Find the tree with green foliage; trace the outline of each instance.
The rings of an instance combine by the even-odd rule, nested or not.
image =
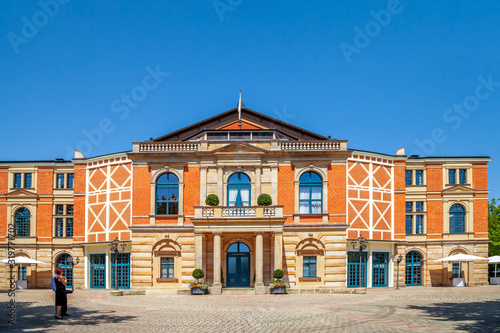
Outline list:
[[[497,204],[497,199],[491,199],[489,206],[489,215],[488,226],[490,243],[489,244],[489,256],[500,255],[500,200]]]
[[[500,199],[491,199],[489,206],[488,227],[488,231],[490,243],[489,244],[489,256],[500,255]],[[495,265],[489,265],[490,276],[493,276],[493,272]],[[499,201],[497,204],[497,200]]]

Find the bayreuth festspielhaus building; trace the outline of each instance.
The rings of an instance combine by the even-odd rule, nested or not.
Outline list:
[[[50,288],[50,276],[56,267],[62,267],[74,288],[114,288],[116,270],[119,288],[144,290],[148,293],[169,293],[187,289],[195,268],[202,268],[214,294],[231,287],[247,287],[261,295],[275,268],[282,268],[291,289],[306,289],[327,292],[359,286],[360,265],[362,284],[370,288],[395,286],[397,281],[407,287],[451,285],[452,277],[464,277],[468,285],[487,284],[487,262],[459,264],[435,262],[439,258],[458,253],[488,257],[488,216],[487,157],[430,157],[406,156],[403,148],[392,155],[347,148],[347,141],[323,136],[243,107],[241,113],[235,108],[149,141],[133,143],[131,151],[86,158],[77,151],[73,160],[0,162],[0,259],[7,258],[6,237],[9,223],[15,225],[15,254],[44,262],[36,265],[16,266],[17,279],[27,283],[28,288]],[[0,265],[0,288],[7,288],[8,266]],[[269,205],[258,205],[257,200],[260,194],[268,194],[273,202]],[[120,242],[118,258],[110,249],[110,242],[117,238]],[[209,194],[215,194],[220,202],[215,206],[205,205]],[[368,242],[360,257],[358,236],[363,236]]]

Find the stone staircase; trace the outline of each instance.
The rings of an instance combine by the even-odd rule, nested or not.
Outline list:
[[[253,288],[222,288],[222,295],[255,295],[255,289]]]

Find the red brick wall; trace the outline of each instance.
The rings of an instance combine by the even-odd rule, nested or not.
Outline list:
[[[346,200],[347,190],[346,185],[347,169],[346,165],[332,165],[328,167],[328,210],[329,214],[347,214],[346,207]],[[340,223],[338,222],[346,223],[346,217],[342,218],[332,218],[328,219],[330,223]]]
[[[4,168],[0,169],[0,194],[4,194],[8,193],[9,189],[8,188],[8,176],[9,178],[8,168]]]
[[[293,215],[294,211],[295,194],[294,179],[295,172],[293,166],[280,166],[278,170],[278,205],[284,205],[283,212],[284,215]],[[293,217],[291,216],[286,218],[286,223],[293,223]]]
[[[427,176],[427,191],[441,191],[443,188],[443,175],[442,164],[436,164],[434,165],[428,165],[426,170]]]
[[[444,219],[443,210],[443,201],[427,201],[427,232],[428,238],[442,238],[443,228],[443,217]],[[441,198],[441,195],[434,195],[432,196],[428,195],[427,198]],[[441,234],[434,236],[430,234]]]
[[[51,242],[52,234],[52,229],[53,231],[52,224],[53,226],[52,219],[53,206],[51,202],[50,204],[37,204],[36,221],[36,234],[39,242]],[[51,238],[44,238],[49,237]]]
[[[405,230],[405,205],[406,197],[404,193],[394,193],[394,230],[395,238],[404,238]],[[394,191],[401,191],[405,190],[405,163],[403,162],[395,161],[394,174]],[[398,233],[401,236],[397,236]]]
[[[37,193],[40,194],[53,194],[53,189],[54,185],[53,181],[54,177],[54,172],[53,168],[48,168],[40,167],[38,168],[37,177]]]
[[[200,168],[196,167],[188,167],[190,166],[184,168],[184,215],[194,215],[195,211],[194,206],[200,206]]]
[[[133,192],[132,213],[133,216],[149,216],[150,212],[151,196],[151,172],[147,166],[133,167],[133,184],[132,188]],[[132,224],[149,224],[149,218],[133,218]]]
[[[86,169],[85,171],[86,164],[75,164],[74,169],[74,201],[73,234],[73,241],[85,241],[85,203],[86,181]]]
[[[474,190],[479,190],[483,191],[488,189],[487,176],[487,169],[486,164],[473,164],[472,174],[473,182],[472,186]],[[479,167],[482,166],[484,167]]]

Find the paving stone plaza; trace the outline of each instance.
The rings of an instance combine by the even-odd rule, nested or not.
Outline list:
[[[7,293],[0,294],[2,309],[0,332],[150,332],[385,332],[500,332],[500,286],[480,286],[463,288],[404,288],[397,290],[391,288],[369,289],[367,294],[293,295],[208,295],[204,296],[164,295],[110,296],[109,290],[78,290],[68,296],[70,317],[60,320],[54,319],[54,293],[50,290],[25,290],[16,292],[16,326],[9,325],[6,318],[8,297]]]

